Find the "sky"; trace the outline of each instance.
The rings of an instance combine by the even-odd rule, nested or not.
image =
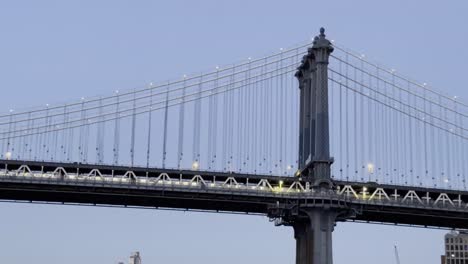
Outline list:
[[[117,89],[130,89],[154,82],[177,78],[184,74],[212,69],[216,66],[266,54],[311,39],[323,25],[328,37],[347,47],[365,54],[367,58],[381,63],[430,86],[467,102],[468,92],[465,87],[468,62],[468,18],[468,1],[384,1],[366,0],[344,1],[242,1],[201,0],[197,1],[134,1],[112,0],[90,1],[12,1],[0,0],[0,85],[1,97],[0,112],[51,103],[73,101],[84,96],[106,95]],[[292,228],[276,227],[265,217],[114,208],[0,203],[0,256],[3,262],[13,264],[37,263],[41,264],[116,263],[120,260],[126,262],[131,251],[139,250],[145,264],[168,263],[294,263],[295,244]],[[338,223],[334,233],[334,263],[395,264],[393,245],[398,244],[402,263],[440,263],[440,256],[443,252],[443,230],[349,223]]]

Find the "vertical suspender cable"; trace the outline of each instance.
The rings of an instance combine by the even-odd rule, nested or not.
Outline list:
[[[458,134],[459,132],[460,136],[463,132],[462,129],[458,129],[457,128],[457,126],[460,128],[458,119],[458,115],[456,97],[452,100],[454,106],[453,109],[453,114],[454,126],[455,126],[452,136],[451,134],[453,144],[454,146],[454,156],[458,158],[454,158],[454,165],[456,173],[457,180],[455,189],[456,188],[461,190],[461,182],[460,178],[461,174],[460,167],[460,159],[462,156],[459,150],[460,149],[460,145],[459,138]],[[460,131],[457,133],[457,129]]]
[[[180,169],[183,158],[183,154],[184,134],[184,125],[185,107],[185,103],[186,83],[186,76],[184,75],[183,87],[182,92],[182,96],[181,103],[179,107],[179,123],[178,130],[179,128],[178,135],[178,161],[177,168]]]
[[[413,123],[410,117],[408,118],[409,136],[409,140],[410,158],[410,182],[412,186],[413,180],[413,174],[415,166],[414,162],[413,153]],[[411,102],[411,97],[409,93],[408,94],[408,100],[407,100],[410,105]],[[405,179],[405,184],[407,184],[407,179]]]
[[[446,155],[441,155],[438,164],[438,169],[440,172],[441,177],[440,178],[439,183],[441,187],[444,187],[446,183],[446,176],[444,172],[443,165],[444,167]],[[437,143],[438,153],[443,153],[444,149],[443,138],[442,140],[443,133],[442,126],[441,124],[441,128],[437,129],[437,137],[438,141]],[[439,94],[438,98],[439,104],[439,109],[440,117],[442,117],[442,110],[443,112],[442,103],[442,98]]]
[[[393,133],[395,136],[394,140],[396,140],[390,145],[393,145],[393,156],[392,161],[393,165],[392,172],[394,179],[395,184],[399,184],[399,174],[397,168],[397,164],[401,164],[397,161],[399,161],[400,139],[400,131],[398,119],[398,112],[396,111],[392,111],[393,115],[393,120],[392,129]],[[392,97],[396,102],[397,92],[395,80],[395,71],[391,70],[392,74]],[[393,103],[395,108],[396,107],[400,107],[395,103]]]
[[[65,103],[64,107],[63,118],[64,125],[66,129],[63,131],[62,132],[62,138],[60,150],[60,161],[63,161],[66,157],[66,147],[69,133],[69,129],[68,127],[70,126],[68,122],[69,120],[69,115],[67,112],[67,106]],[[29,126],[28,129],[29,131]]]
[[[254,101],[253,106],[255,110],[254,113],[255,111],[253,122],[253,136],[254,134],[253,140],[254,144],[253,145],[254,157],[252,162],[254,173],[258,173],[260,169],[259,164],[259,159],[261,147],[261,142],[260,127],[259,116],[261,113],[261,97],[260,99],[261,93],[261,86],[256,77],[255,81],[254,90]],[[259,79],[263,79],[262,75]],[[262,70],[258,70],[256,71],[260,71]]]
[[[280,66],[279,64],[280,69],[279,72],[277,72],[280,85],[278,87],[278,99],[279,103],[277,106],[279,113],[279,124],[276,129],[280,132],[279,135],[279,168],[278,172],[282,173],[284,169],[283,166],[283,147],[284,149],[283,142],[283,128],[284,126],[285,128],[283,114],[284,116],[284,102],[285,98],[283,92],[284,91],[283,86],[283,74],[282,76],[281,72],[283,69],[283,49],[281,49],[280,56]]]
[[[245,135],[246,140],[245,141],[246,161],[245,168],[246,172],[249,172],[249,168],[251,164],[251,157],[252,159],[251,152],[252,146],[251,140],[252,136],[250,132],[251,132],[251,125],[252,105],[251,106],[252,98],[252,90],[253,82],[251,79],[251,59],[249,56],[248,61],[248,69],[246,73],[246,83],[244,89],[245,89],[246,101],[246,113],[245,117],[246,117]]]
[[[194,169],[198,169],[200,165],[200,128],[201,104],[202,84],[203,78],[203,74],[201,74],[199,78],[198,91],[197,95],[197,99],[195,101],[194,119],[193,149],[193,161],[192,168]]]
[[[2,155],[5,155],[5,158],[10,159],[11,157],[11,141],[12,133],[13,115],[13,110],[10,110],[10,115],[8,129],[8,136],[7,140],[6,153],[3,153],[3,149],[2,151]]]
[[[358,89],[357,80],[357,67],[354,67],[354,74],[353,79],[355,80],[354,84],[354,88],[355,92],[353,94],[353,101],[354,99],[353,108],[353,134],[354,138],[353,142],[354,150],[354,180],[357,181],[359,177],[358,172],[359,171],[358,166],[358,136],[357,138],[358,132],[358,126],[357,128],[358,116],[357,108],[358,100],[357,93]]]
[[[85,109],[85,124],[84,131],[85,129],[84,138],[84,160],[86,164],[88,161],[88,157],[89,151],[88,153],[89,145],[89,140],[88,142],[89,136],[89,130],[90,128],[89,121],[86,117],[87,114]]]
[[[67,161],[69,161],[73,160],[74,157],[73,154],[75,150],[75,146],[74,133],[75,128],[69,128],[69,132],[67,142],[68,146],[67,155]]]
[[[388,138],[387,134],[388,134],[387,113],[388,110],[386,105],[382,105],[381,108],[381,116],[383,132],[383,136],[382,161],[386,163],[382,163],[382,174],[385,183],[391,182],[387,175],[389,175],[388,170],[389,166],[387,165],[389,164],[388,159]],[[387,91],[387,83],[383,81],[383,91]],[[381,101],[385,102],[385,98]]]
[[[275,125],[274,129],[275,135],[275,142],[280,142],[279,147],[278,145],[275,149],[275,173],[278,173],[280,171],[281,159],[280,161],[281,145],[280,139],[281,137],[281,132],[280,128],[281,124],[280,125],[281,120],[280,116],[281,112],[280,107],[281,109],[280,102],[281,101],[280,94],[280,82],[279,84],[280,79],[277,75],[277,74],[280,70],[280,63],[278,60],[276,63],[276,71],[272,73],[274,77],[276,74],[275,81],[275,98],[276,103],[275,112]]]
[[[367,113],[368,119],[367,117],[368,139],[368,149],[369,157],[367,161],[368,162],[367,166],[368,180],[370,181],[374,180],[371,178],[374,172],[373,163],[375,163],[375,157],[373,151],[374,140],[373,130],[372,128],[375,121],[373,118],[372,104],[372,100],[371,100],[373,93],[372,89],[374,89],[372,86],[372,75],[368,73],[369,81],[368,85],[369,89],[367,103]]]
[[[212,89],[210,92],[209,98],[208,113],[208,169],[210,170],[212,169],[213,159],[212,154],[213,156],[213,150],[212,152],[213,144],[213,139],[212,135],[213,131],[213,121],[214,103],[213,90],[216,86],[216,84],[214,81]],[[216,70],[218,70],[218,67],[216,67]]]
[[[24,151],[23,144],[24,144],[23,142],[25,138],[24,136],[21,136],[17,138],[17,155],[16,155],[18,160],[24,159],[23,154],[23,149]],[[20,129],[21,127],[20,123],[19,122],[18,125]],[[21,132],[18,133],[21,135]],[[27,134],[27,130],[26,133],[24,134]],[[15,132],[15,129],[14,130]]]
[[[102,125],[103,119],[102,115],[103,111],[102,106],[102,98],[100,98],[99,101],[99,108],[98,113],[100,117],[99,118],[99,122],[96,127],[97,127],[96,146],[96,163],[100,164],[102,161],[102,151],[101,146],[103,129]]]
[[[229,153],[227,169],[228,171],[232,171],[233,167],[234,145],[234,101],[235,91],[231,91],[230,93],[229,100],[229,118],[228,127],[229,125],[228,134],[228,142],[229,148],[228,155]],[[232,68],[232,74],[230,78],[230,84],[228,87],[232,89],[234,88],[235,74],[235,64]]]
[[[428,181],[428,172],[429,174],[428,167],[428,151],[427,147],[428,143],[427,138],[427,111],[426,106],[427,102],[426,97],[426,89],[424,89],[423,94],[423,109],[424,111],[422,119],[423,123],[424,137],[424,145],[423,143],[424,151],[424,177],[423,177],[425,181]]]
[[[222,148],[221,154],[222,158],[221,162],[222,166],[222,170],[225,171],[227,167],[226,158],[229,149],[227,135],[228,114],[227,111],[229,107],[228,99],[229,91],[226,91],[230,88],[227,84],[224,89],[223,96],[223,103],[222,110],[223,114],[222,123],[222,133],[221,150]]]
[[[32,149],[31,149],[33,138],[33,134],[32,136],[33,130],[31,124],[31,122],[34,122],[33,120],[31,121],[31,112],[29,112],[28,115],[28,126],[27,124],[28,129],[28,133],[30,133],[30,134],[26,139],[25,150],[26,152],[24,153],[28,153],[27,158],[27,159],[31,160],[32,158],[31,153],[32,155]],[[26,158],[26,155],[25,156]]]
[[[261,67],[261,75],[264,80],[262,82],[262,106],[263,110],[262,119],[262,133],[261,131],[262,139],[262,144],[261,165],[264,173],[267,173],[267,169],[268,169],[266,160],[266,156],[268,147],[268,139],[267,135],[268,131],[268,121],[269,123],[268,116],[268,79],[266,79],[267,71],[266,72],[266,67],[267,59],[265,59],[262,66]]]
[[[84,102],[82,97],[81,109],[80,112],[81,123],[79,127],[78,146],[78,158],[81,163],[83,160],[83,148],[84,124]]]
[[[36,130],[35,141],[33,138],[34,146],[34,160],[36,161],[38,157],[37,157],[40,145],[40,133],[39,128],[36,128]],[[35,119],[33,119],[32,122],[32,127],[34,127]]]
[[[236,149],[237,157],[237,171],[241,171],[242,165],[242,136],[242,114],[243,106],[242,104],[243,100],[242,96],[243,90],[242,88],[237,90],[237,105],[238,111],[236,111],[237,123],[236,132],[237,132],[236,136],[237,140],[236,141],[237,145]],[[241,84],[242,86],[242,81]]]
[[[340,76],[339,85],[339,140],[340,164],[340,179],[343,179],[343,162],[344,162],[342,157],[343,153],[343,114],[342,116],[343,108],[343,85],[342,87],[343,80],[342,61],[340,57],[339,64],[339,72]]]
[[[430,139],[431,145],[430,143],[431,149],[431,169],[430,173],[433,186],[437,188],[438,181],[437,183],[436,170],[436,161],[435,163],[436,157],[436,144],[437,144],[435,136],[435,132],[436,128],[430,126]],[[433,103],[429,103],[429,111],[431,118],[430,116],[429,123],[434,124],[433,105]]]
[[[49,156],[49,142],[51,132],[50,134],[49,130],[50,132],[50,122],[49,111],[50,111],[48,108],[49,105],[47,103],[46,120],[46,127],[45,138],[43,147],[44,155],[42,159],[44,161],[45,159],[46,161]]]
[[[120,119],[119,115],[120,103],[120,98],[119,91],[116,91],[116,108],[115,112],[114,129],[114,137],[113,156],[113,165],[117,165],[119,161],[119,155],[120,135]]]
[[[445,132],[446,150],[447,164],[446,162],[447,167],[447,171],[446,169],[447,175],[448,187],[451,188],[452,188],[452,184],[451,165],[452,161],[451,158],[451,151],[450,132],[448,131],[451,131],[450,125],[447,123],[446,131]],[[448,120],[448,115],[447,110],[445,107],[443,112],[444,114],[444,120]]]
[[[462,162],[463,168],[462,167],[463,173],[462,172],[463,178],[462,180],[463,184],[463,189],[466,190],[467,190],[467,169],[468,165],[467,162],[465,162],[467,158],[468,158],[466,153],[467,153],[468,146],[467,141],[465,138],[466,135],[465,130],[462,130],[461,133],[462,137],[460,146],[461,146],[462,153],[461,157],[464,162]],[[464,127],[464,120],[465,118],[460,115],[460,124],[463,129]]]
[[[162,168],[164,168],[166,167],[167,149],[167,135],[168,115],[168,110],[169,96],[169,92],[170,86],[169,88],[170,83],[168,81],[167,88],[165,103],[164,118],[164,123],[163,142],[163,147],[162,164]]]
[[[383,162],[381,158],[381,151],[382,149],[380,144],[382,141],[382,137],[381,139],[382,133],[381,124],[382,120],[380,119],[380,115],[381,105],[377,103],[374,103],[375,108],[374,111],[374,120],[373,120],[375,124],[374,128],[375,138],[374,150],[375,156],[375,166],[377,170],[376,176],[376,182],[378,182],[383,179],[382,178],[381,171],[381,167]],[[380,94],[380,88],[379,71],[378,67],[375,67],[376,73],[375,71],[376,89]],[[374,92],[375,99],[378,100],[378,94]],[[376,139],[379,138],[380,140]]]
[[[230,132],[229,132],[231,120],[230,117],[230,98],[232,95],[232,91],[230,91],[232,83],[232,76],[230,76],[225,79],[223,86],[225,95],[223,95],[223,116],[222,120],[223,140],[221,141],[222,145],[221,147],[222,161],[221,160],[222,166],[220,167],[223,171],[227,171],[229,168],[229,156],[231,152],[230,147]]]
[[[402,138],[403,153],[402,154],[403,161],[402,165],[403,167],[401,175],[404,184],[404,179],[409,176],[408,175],[408,153],[407,149],[409,138],[408,140],[407,133],[407,127],[405,124],[406,118],[410,118],[411,117],[405,115],[401,115],[400,121],[400,125],[402,132],[401,138]],[[400,99],[399,97],[400,105],[404,102],[402,89],[400,89]],[[401,105],[401,110],[404,111],[406,107],[402,106]],[[410,89],[409,85],[408,87],[408,91]],[[405,103],[409,104],[409,101]]]
[[[133,102],[132,117],[131,136],[130,150],[131,160],[131,164],[132,168],[134,166],[135,148],[135,143],[136,117],[136,91],[134,91],[133,94]]]
[[[58,128],[57,126],[51,126],[54,132],[53,133],[53,147],[51,153],[51,160],[53,160],[57,158],[57,147],[59,135]],[[51,124],[53,124],[52,120],[51,118]]]
[[[274,90],[274,84],[272,76],[271,76],[267,78],[268,86],[267,95],[268,115],[267,120],[268,124],[267,135],[268,140],[267,147],[267,158],[269,158],[268,165],[268,173],[272,174],[273,173],[273,169],[274,163],[272,152],[273,146],[273,137],[274,123],[273,125],[274,120],[273,113],[274,109],[273,102],[274,98],[273,94]]]
[[[364,136],[365,138],[365,129],[366,123],[364,117],[365,112],[364,109],[364,105],[365,97],[361,95],[360,104],[360,124],[359,126],[361,130],[360,135],[361,157],[361,181],[364,181],[364,176],[366,172],[364,163],[367,158],[366,152],[365,141]],[[363,95],[365,95],[364,76],[364,61],[362,57],[361,58],[361,66],[360,64],[361,70],[361,91]]]
[[[146,166],[148,169],[150,161],[151,142],[152,128],[152,124],[153,100],[153,90],[151,87],[150,92],[150,99],[148,117],[148,126],[147,145],[147,149]]]
[[[346,163],[346,170],[345,168],[346,179],[349,180],[349,174],[350,176],[349,169],[350,165],[349,158],[349,90],[350,89],[346,88],[345,93],[345,131]],[[345,69],[343,74],[345,75],[345,86],[349,88],[349,80],[348,82],[349,76],[349,69],[348,65],[349,61],[348,55],[346,52],[345,58],[346,62],[345,65]]]
[[[373,155],[373,165],[372,163],[373,168],[372,168],[374,175],[376,183],[377,182],[379,181],[379,177],[378,173],[375,172],[376,164],[380,164],[379,159],[379,152],[380,152],[378,148],[379,139],[381,134],[379,134],[379,128],[378,124],[379,124],[378,112],[379,104],[374,101],[375,100],[377,99],[379,90],[379,80],[376,76],[375,79],[375,89],[377,92],[373,92],[373,100],[369,100],[372,102],[373,106],[373,114],[372,112],[373,118],[372,122],[373,130],[373,136],[372,134],[373,141],[372,145]]]
[[[218,139],[217,134],[218,127],[217,123],[218,119],[218,94],[217,94],[219,90],[219,66],[216,70],[216,72],[215,89],[213,90],[214,94],[213,97],[214,112],[212,113],[213,117],[213,127],[212,125],[213,131],[213,137],[212,156],[213,154],[212,160],[213,158],[212,167],[214,169],[216,169],[217,161],[217,141]]]

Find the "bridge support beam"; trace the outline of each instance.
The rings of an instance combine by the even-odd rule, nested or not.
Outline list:
[[[307,216],[293,224],[294,234],[296,241],[296,264],[333,264],[332,246],[332,235],[338,214],[338,213],[331,210],[320,208],[305,209]]]

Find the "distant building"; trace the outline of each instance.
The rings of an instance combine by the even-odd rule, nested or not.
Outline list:
[[[141,261],[141,257],[139,252],[137,252],[139,251],[135,252],[131,255],[129,260],[129,264],[139,264],[143,263]]]
[[[445,256],[442,256],[442,264],[468,264],[468,233],[453,231],[445,235]]]

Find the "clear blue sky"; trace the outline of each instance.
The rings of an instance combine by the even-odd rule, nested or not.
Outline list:
[[[124,1],[118,0],[84,1],[14,1],[0,0],[0,69],[1,111],[77,99],[83,96],[108,94],[117,89],[129,89],[155,81],[177,78],[186,73],[196,72],[249,57],[255,57],[308,39],[317,34],[319,26],[326,26],[329,37],[348,47],[366,54],[368,58],[381,62],[403,73],[467,102],[468,94],[466,87],[468,62],[468,1],[377,1],[373,0],[335,1],[214,1]],[[119,260],[126,260],[131,251],[140,250],[145,264],[168,263],[293,263],[295,250],[292,229],[285,227],[275,227],[263,217],[171,212],[161,211],[62,206],[32,205],[0,203],[0,257],[2,263],[17,264],[35,263],[42,264],[115,263]],[[402,263],[439,263],[443,248],[443,231],[389,226],[338,223],[334,236],[335,263],[394,264],[393,244],[399,244]]]

